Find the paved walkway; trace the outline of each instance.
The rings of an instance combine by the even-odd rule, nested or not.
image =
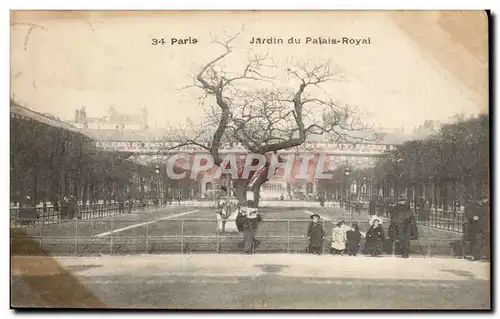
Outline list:
[[[55,260],[65,269],[79,269],[75,273],[79,278],[87,277],[113,275],[134,276],[138,278],[142,276],[215,276],[219,277],[258,276],[271,272],[284,276],[325,279],[346,278],[415,280],[444,280],[457,281],[470,279],[489,280],[489,263],[483,262],[471,262],[463,259],[419,258],[412,258],[406,259],[394,257],[382,257],[376,258],[361,256],[352,257],[348,256],[334,256],[328,255],[318,256],[299,254],[257,254],[249,256],[241,254],[195,254],[191,255],[140,255],[118,256],[84,257],[12,257],[12,275],[26,274],[33,275],[53,275],[54,269],[46,269],[44,261],[48,259]],[[262,265],[267,265],[275,270],[267,271]]]
[[[193,255],[145,255],[89,257],[12,257],[11,268],[12,303],[17,306],[58,307],[196,309],[487,309],[491,306],[489,288],[489,263],[447,259],[343,257],[284,254],[264,255],[197,254]]]

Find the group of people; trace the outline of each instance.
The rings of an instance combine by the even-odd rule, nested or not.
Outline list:
[[[332,231],[330,246],[330,253],[336,255],[346,255],[355,256],[360,252],[364,241],[363,253],[376,257],[381,255],[385,252],[392,252],[405,258],[409,258],[411,240],[419,239],[419,233],[417,225],[417,219],[406,196],[399,196],[388,219],[389,225],[387,231],[383,228],[384,220],[372,211],[366,232],[362,231],[357,223],[347,224],[345,220],[334,223]],[[488,254],[486,250],[489,232],[489,204],[487,199],[472,201],[466,209],[466,218],[464,234],[465,252],[467,257],[471,260],[477,260]],[[248,200],[246,204],[239,208],[236,224],[239,232],[243,234],[243,241],[237,245],[247,254],[252,254],[260,243],[255,237],[258,226],[262,219],[252,200]],[[319,214],[311,214],[312,220],[307,229],[307,235],[309,242],[307,249],[309,253],[318,255],[322,253],[326,236]]]
[[[385,233],[382,227],[383,220],[377,216],[373,216],[369,221],[370,227],[366,233],[361,231],[357,222],[349,225],[343,220],[335,224],[332,231],[332,239],[330,247],[330,253],[334,255],[342,255],[347,254],[350,256],[356,256],[360,251],[362,239],[366,239],[365,249],[372,256],[378,256],[382,254],[384,246]],[[320,218],[318,214],[311,215],[312,221],[309,225],[307,231],[307,236],[309,240],[309,245],[308,249],[309,253],[320,255],[322,251],[325,234]]]
[[[365,247],[364,251],[374,257],[380,256],[384,252],[384,248],[386,243],[386,236],[383,226],[383,219],[373,214],[368,221],[369,228],[364,234],[356,223],[349,225],[343,220],[335,224],[332,231],[332,238],[330,248],[330,253],[337,255],[342,255],[347,254],[355,257],[360,251],[362,239],[365,239]],[[389,229],[389,240],[397,244],[396,253],[400,254],[403,258],[408,258],[410,253],[410,239],[418,239],[418,230],[415,217],[409,206],[407,199],[402,195],[398,200],[394,213],[391,217]],[[311,215],[312,222],[308,225],[307,236],[309,240],[308,252],[312,254],[321,254],[325,237],[325,233],[318,213]]]

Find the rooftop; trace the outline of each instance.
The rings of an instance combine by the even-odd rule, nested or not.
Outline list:
[[[48,114],[44,114],[34,111],[11,100],[10,103],[10,113],[29,118],[48,125],[87,135],[85,131],[81,130],[76,127],[53,116]]]
[[[53,116],[36,112],[26,107],[20,105],[13,101],[11,101],[10,109],[12,113],[32,118],[43,123],[57,127],[84,134],[98,141],[119,142],[143,142],[164,141],[169,134],[169,130],[152,128],[142,129],[80,129],[66,122],[60,120]],[[385,144],[401,144],[406,141],[417,138],[422,139],[426,137],[421,131],[413,134],[405,134],[404,132],[396,130],[392,130],[384,132],[385,136],[380,140],[376,142],[368,142],[366,143]],[[325,135],[309,135],[307,141],[311,143],[325,143],[329,142],[329,138]],[[372,132],[357,132],[348,134],[351,136],[362,137],[370,137]],[[208,141],[211,139],[210,132],[207,131],[204,141]]]
[[[129,129],[86,129],[85,132],[93,138],[99,141],[120,142],[124,141],[131,142],[146,142],[161,141],[165,140],[169,133],[165,130],[148,128],[150,129],[135,130]],[[367,143],[384,144],[400,144],[410,139],[414,136],[407,134],[402,135],[402,134],[395,132],[387,132],[381,140],[374,142],[367,141]],[[329,143],[329,138],[325,135],[310,135],[307,139],[308,142],[313,143]],[[369,138],[371,133],[356,132],[348,135],[352,136]],[[208,141],[210,140],[210,136],[208,132],[207,135],[203,140]]]

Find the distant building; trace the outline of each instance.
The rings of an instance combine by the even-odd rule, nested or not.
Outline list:
[[[88,117],[85,107],[75,111],[74,126],[84,129],[96,130],[143,130],[148,128],[148,113],[146,108],[143,108],[139,114],[129,114],[119,113],[112,105],[108,111],[107,117],[96,118]]]
[[[426,120],[423,124],[419,126],[414,128],[412,135],[411,134],[412,139],[424,139],[429,137],[432,135],[437,134],[441,125],[441,123],[437,121],[430,120]]]
[[[347,163],[354,168],[372,167],[382,153],[395,149],[395,145],[400,144],[409,139],[402,129],[383,130],[383,137],[377,141],[361,141],[348,143],[331,141],[325,136],[309,135],[306,143],[297,149],[284,150],[277,152],[286,159],[298,151],[303,154],[311,154],[313,158],[308,172],[308,178],[303,180],[293,178],[300,170],[301,161],[294,161],[292,178],[284,178],[282,169],[278,170],[276,176],[266,183],[262,189],[262,198],[271,197],[278,197],[290,189],[305,193],[313,194],[317,193],[315,170],[320,153],[325,154],[324,170],[332,171],[341,165]],[[114,108],[110,108],[106,117],[100,118],[88,118],[84,107],[76,112],[75,121],[88,135],[95,139],[97,148],[115,152],[132,152],[136,161],[144,163],[160,161],[164,162],[172,155],[180,151],[191,155],[207,151],[197,146],[186,146],[176,149],[171,148],[181,142],[167,138],[177,134],[164,130],[147,127],[147,110],[143,110],[141,114],[120,114]],[[220,180],[214,176],[216,169],[199,174],[199,189],[195,192],[203,194],[218,187]],[[223,143],[220,150],[221,154],[232,154],[243,155],[248,152],[240,143]],[[184,161],[178,160],[175,165],[186,169],[190,168],[189,160]],[[353,132],[351,136],[368,137],[370,132]],[[207,144],[211,138],[211,132],[207,131],[203,139]]]

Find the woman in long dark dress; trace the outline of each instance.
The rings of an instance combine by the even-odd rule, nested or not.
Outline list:
[[[366,242],[367,250],[372,257],[376,257],[380,255],[383,251],[384,244],[385,238],[385,234],[383,229],[381,225],[382,220],[377,218],[372,221],[371,226],[367,232],[366,237]]]
[[[313,221],[309,225],[307,231],[307,236],[309,239],[309,253],[314,254],[320,255],[322,251],[323,242],[324,238],[324,232],[322,224],[320,222],[320,217],[317,213],[310,216]]]

